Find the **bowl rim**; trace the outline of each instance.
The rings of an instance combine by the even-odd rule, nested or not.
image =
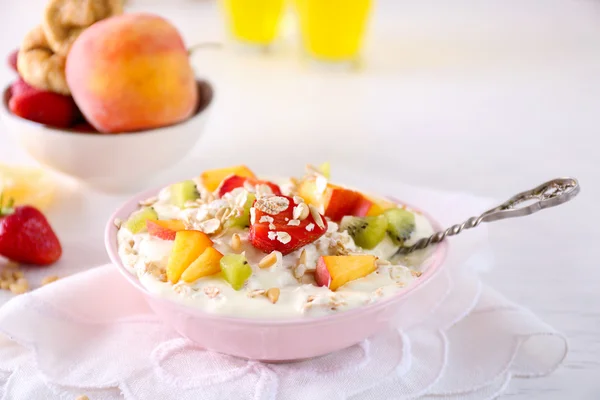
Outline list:
[[[110,133],[94,132],[87,132],[66,128],[59,128],[23,118],[12,113],[8,105],[11,95],[10,91],[14,80],[7,84],[1,92],[1,109],[5,115],[24,124],[48,131],[49,134],[64,135],[75,135],[79,137],[83,135],[87,137],[117,137],[126,136],[160,134],[166,129],[170,128],[179,127],[191,122],[194,120],[205,116],[214,103],[215,92],[214,85],[207,79],[196,78],[195,80],[201,99],[197,105],[193,114],[188,118],[182,121],[172,124],[144,130],[130,131]]]
[[[369,314],[396,304],[430,281],[442,268],[447,257],[448,249],[448,244],[445,240],[439,243],[427,261],[428,267],[418,279],[404,290],[378,301],[335,314],[315,317],[271,318],[252,318],[236,317],[206,312],[198,308],[176,302],[160,296],[148,290],[123,264],[118,253],[117,235],[118,229],[114,222],[117,218],[123,220],[132,212],[139,207],[139,202],[158,194],[166,185],[159,188],[149,189],[138,193],[120,205],[110,216],[105,227],[104,238],[105,246],[111,262],[126,279],[139,291],[145,296],[168,307],[174,307],[188,314],[192,314],[200,318],[214,321],[248,326],[271,327],[330,324],[341,320],[359,317],[364,314]],[[435,231],[442,230],[441,225],[427,213],[418,208],[391,196],[384,196],[388,199],[407,206],[423,215],[432,225]]]

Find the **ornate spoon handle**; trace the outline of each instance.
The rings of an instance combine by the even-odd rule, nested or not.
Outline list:
[[[573,178],[558,178],[542,184],[532,189],[518,194],[512,197],[500,205],[485,212],[477,217],[471,217],[461,224],[454,225],[443,231],[438,232],[427,238],[420,239],[410,247],[401,247],[396,254],[400,255],[410,253],[416,250],[423,249],[433,244],[436,244],[442,241],[448,236],[453,236],[459,234],[462,230],[474,228],[483,222],[488,222],[529,215],[539,211],[543,209],[553,207],[564,203],[574,198],[580,192],[580,186],[577,180]]]

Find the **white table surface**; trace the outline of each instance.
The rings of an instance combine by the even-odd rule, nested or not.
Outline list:
[[[598,154],[600,127],[600,2],[589,0],[417,1],[379,0],[372,22],[361,72],[339,73],[312,68],[300,55],[290,27],[276,52],[267,55],[243,54],[229,50],[201,52],[193,58],[197,73],[213,81],[217,95],[208,127],[191,154],[176,167],[153,179],[155,185],[196,174],[206,168],[244,162],[260,173],[298,174],[307,162],[332,161],[336,178],[348,184],[362,183],[357,172],[417,185],[494,197],[501,199],[554,177],[568,175],[581,179],[582,193],[573,203],[523,219],[491,224],[490,231],[497,266],[483,276],[486,282],[529,309],[568,337],[571,349],[563,367],[547,378],[513,381],[505,397],[519,399],[600,399],[600,283],[598,211],[600,194],[600,158]],[[69,182],[63,182],[63,195],[49,216],[64,244],[65,252],[60,271],[74,272],[107,261],[101,237],[107,216],[125,197],[102,194]],[[219,16],[212,1],[170,1],[130,0],[129,7],[161,13],[177,24],[188,43],[223,39]],[[0,54],[7,54],[41,18],[41,0],[13,2],[2,1]],[[31,162],[0,130],[0,162]],[[3,83],[14,78],[4,65],[0,70]]]

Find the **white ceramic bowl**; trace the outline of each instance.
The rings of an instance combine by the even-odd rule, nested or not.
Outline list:
[[[103,190],[130,190],[141,187],[146,179],[180,161],[191,150],[202,133],[207,120],[214,93],[211,85],[205,81],[198,81],[199,96],[200,100],[197,111],[191,118],[181,123],[161,128],[137,132],[118,134],[107,134],[85,133],[51,127],[21,118],[11,113],[8,107],[11,88],[7,87],[3,92],[2,105],[0,109],[0,116],[11,136],[21,146],[39,163],[51,169],[78,179],[85,183]]]

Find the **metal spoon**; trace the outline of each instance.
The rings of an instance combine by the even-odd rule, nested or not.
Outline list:
[[[574,198],[580,191],[580,186],[577,180],[573,178],[558,178],[542,184],[530,190],[519,193],[500,205],[485,212],[477,217],[472,217],[461,224],[454,225],[443,231],[438,232],[427,238],[420,239],[411,246],[399,248],[395,255],[404,255],[417,250],[423,249],[433,244],[441,243],[446,237],[456,235],[465,229],[471,229],[483,222],[490,222],[504,219],[530,215],[543,209],[553,207],[564,203]],[[531,201],[536,201],[527,205],[523,204]]]

